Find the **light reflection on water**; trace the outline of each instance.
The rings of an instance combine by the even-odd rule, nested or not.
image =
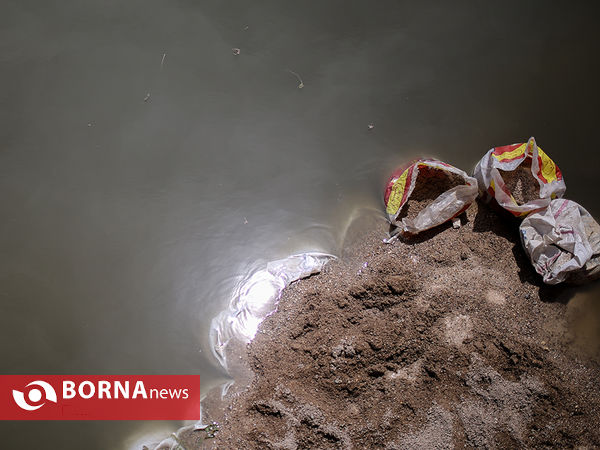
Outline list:
[[[56,4],[34,0],[8,0],[0,17],[0,143],[0,209],[1,373],[201,373],[203,391],[225,378],[208,351],[209,321],[227,304],[235,283],[259,265],[303,251],[339,252],[344,227],[356,206],[380,210],[382,185],[392,168],[414,154],[433,155],[468,170],[488,148],[534,137],[559,164],[567,181],[567,195],[599,218],[600,206],[594,188],[598,158],[595,146],[599,67],[593,5],[505,2],[500,5],[344,1],[320,2],[162,1],[66,1]],[[22,447],[113,448],[141,424],[139,423],[39,423],[35,434],[23,423],[2,423],[3,435]],[[302,77],[303,89],[289,69]]]

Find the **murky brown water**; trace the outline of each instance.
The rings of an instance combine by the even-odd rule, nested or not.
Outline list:
[[[495,6],[477,2],[420,3],[349,1],[162,1],[68,0],[57,2],[4,0],[0,17],[0,211],[0,373],[202,373],[203,390],[225,378],[207,350],[208,323],[226,304],[236,279],[262,262],[309,249],[338,253],[342,231],[356,207],[381,208],[382,184],[392,168],[406,157],[421,153],[435,155],[468,170],[489,147],[523,141],[532,135],[559,164],[567,181],[567,195],[600,218],[597,182],[597,104],[600,99],[597,18],[592,4],[503,2]],[[3,445],[19,448],[120,448],[126,438],[142,431],[174,428],[179,424],[101,423],[35,423],[1,423]]]

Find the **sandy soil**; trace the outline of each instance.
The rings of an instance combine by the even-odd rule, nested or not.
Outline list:
[[[240,381],[225,397],[224,409],[216,406],[220,397],[215,391],[209,398],[205,419],[218,421],[220,430],[214,439],[202,440],[196,431],[185,439],[190,448],[207,447],[223,449],[451,448],[456,447],[491,448],[600,447],[600,399],[598,354],[576,346],[565,303],[575,293],[571,288],[542,286],[520,247],[516,225],[483,205],[473,204],[461,218],[463,226],[456,230],[447,224],[411,240],[400,239],[392,244],[381,243],[386,231],[384,222],[358,224],[351,230],[352,242],[341,259],[328,265],[323,273],[293,284],[282,296],[277,312],[266,319],[252,344],[238,349],[239,373],[246,373],[248,384]]]
[[[531,160],[527,159],[513,171],[509,171],[507,172],[500,170],[500,173],[505,183],[508,190],[512,195],[518,205],[522,205],[528,202],[539,198],[540,189],[538,181],[533,176],[531,172]]]

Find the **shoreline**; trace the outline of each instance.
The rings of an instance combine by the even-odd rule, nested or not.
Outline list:
[[[477,201],[461,217],[462,227],[454,230],[448,223],[414,238],[383,244],[386,223],[372,218],[354,225],[350,232],[351,240],[338,260],[330,262],[321,273],[296,282],[284,291],[276,311],[263,321],[253,342],[230,349],[230,361],[236,360],[236,382],[222,398],[219,391],[208,393],[203,421],[216,421],[220,427],[214,439],[197,439],[198,432],[189,432],[190,448],[426,448],[516,446],[537,447],[600,446],[600,407],[598,347],[580,348],[569,324],[567,301],[582,288],[544,286],[524,255],[514,223]]]

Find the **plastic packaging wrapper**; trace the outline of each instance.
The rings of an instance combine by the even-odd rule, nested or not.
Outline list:
[[[574,283],[581,283],[600,277],[600,226],[584,208],[575,202],[564,199],[557,199],[550,202],[549,206],[544,210],[530,215],[524,219],[520,226],[520,234],[524,248],[537,272],[543,277],[543,281],[548,284],[556,284],[564,281]]]
[[[461,170],[441,161],[433,159],[418,159],[396,170],[388,181],[384,197],[387,215],[391,223],[398,227],[398,231],[403,234],[415,234],[435,227],[461,214],[474,201],[478,194],[477,180]],[[410,199],[417,185],[417,180],[426,182],[435,181],[435,179],[453,179],[457,185],[453,186],[449,183],[447,189],[434,199],[414,217],[402,217],[403,210]]]
[[[228,343],[233,337],[249,343],[254,337],[262,320],[276,310],[277,304],[284,289],[295,281],[320,272],[325,264],[336,257],[325,253],[304,253],[268,263],[265,269],[257,271],[240,283],[235,291],[229,307],[212,320],[209,337],[212,352],[223,367],[227,370],[227,363],[225,350]]]
[[[528,142],[493,148],[487,152],[475,167],[474,174],[479,184],[480,193],[484,200],[488,201],[495,199],[499,206],[507,210],[517,217],[523,217],[533,212],[539,211],[547,207],[551,200],[562,197],[566,188],[560,169],[536,144],[535,140],[532,136]],[[515,180],[515,183],[508,183],[509,180]]]

